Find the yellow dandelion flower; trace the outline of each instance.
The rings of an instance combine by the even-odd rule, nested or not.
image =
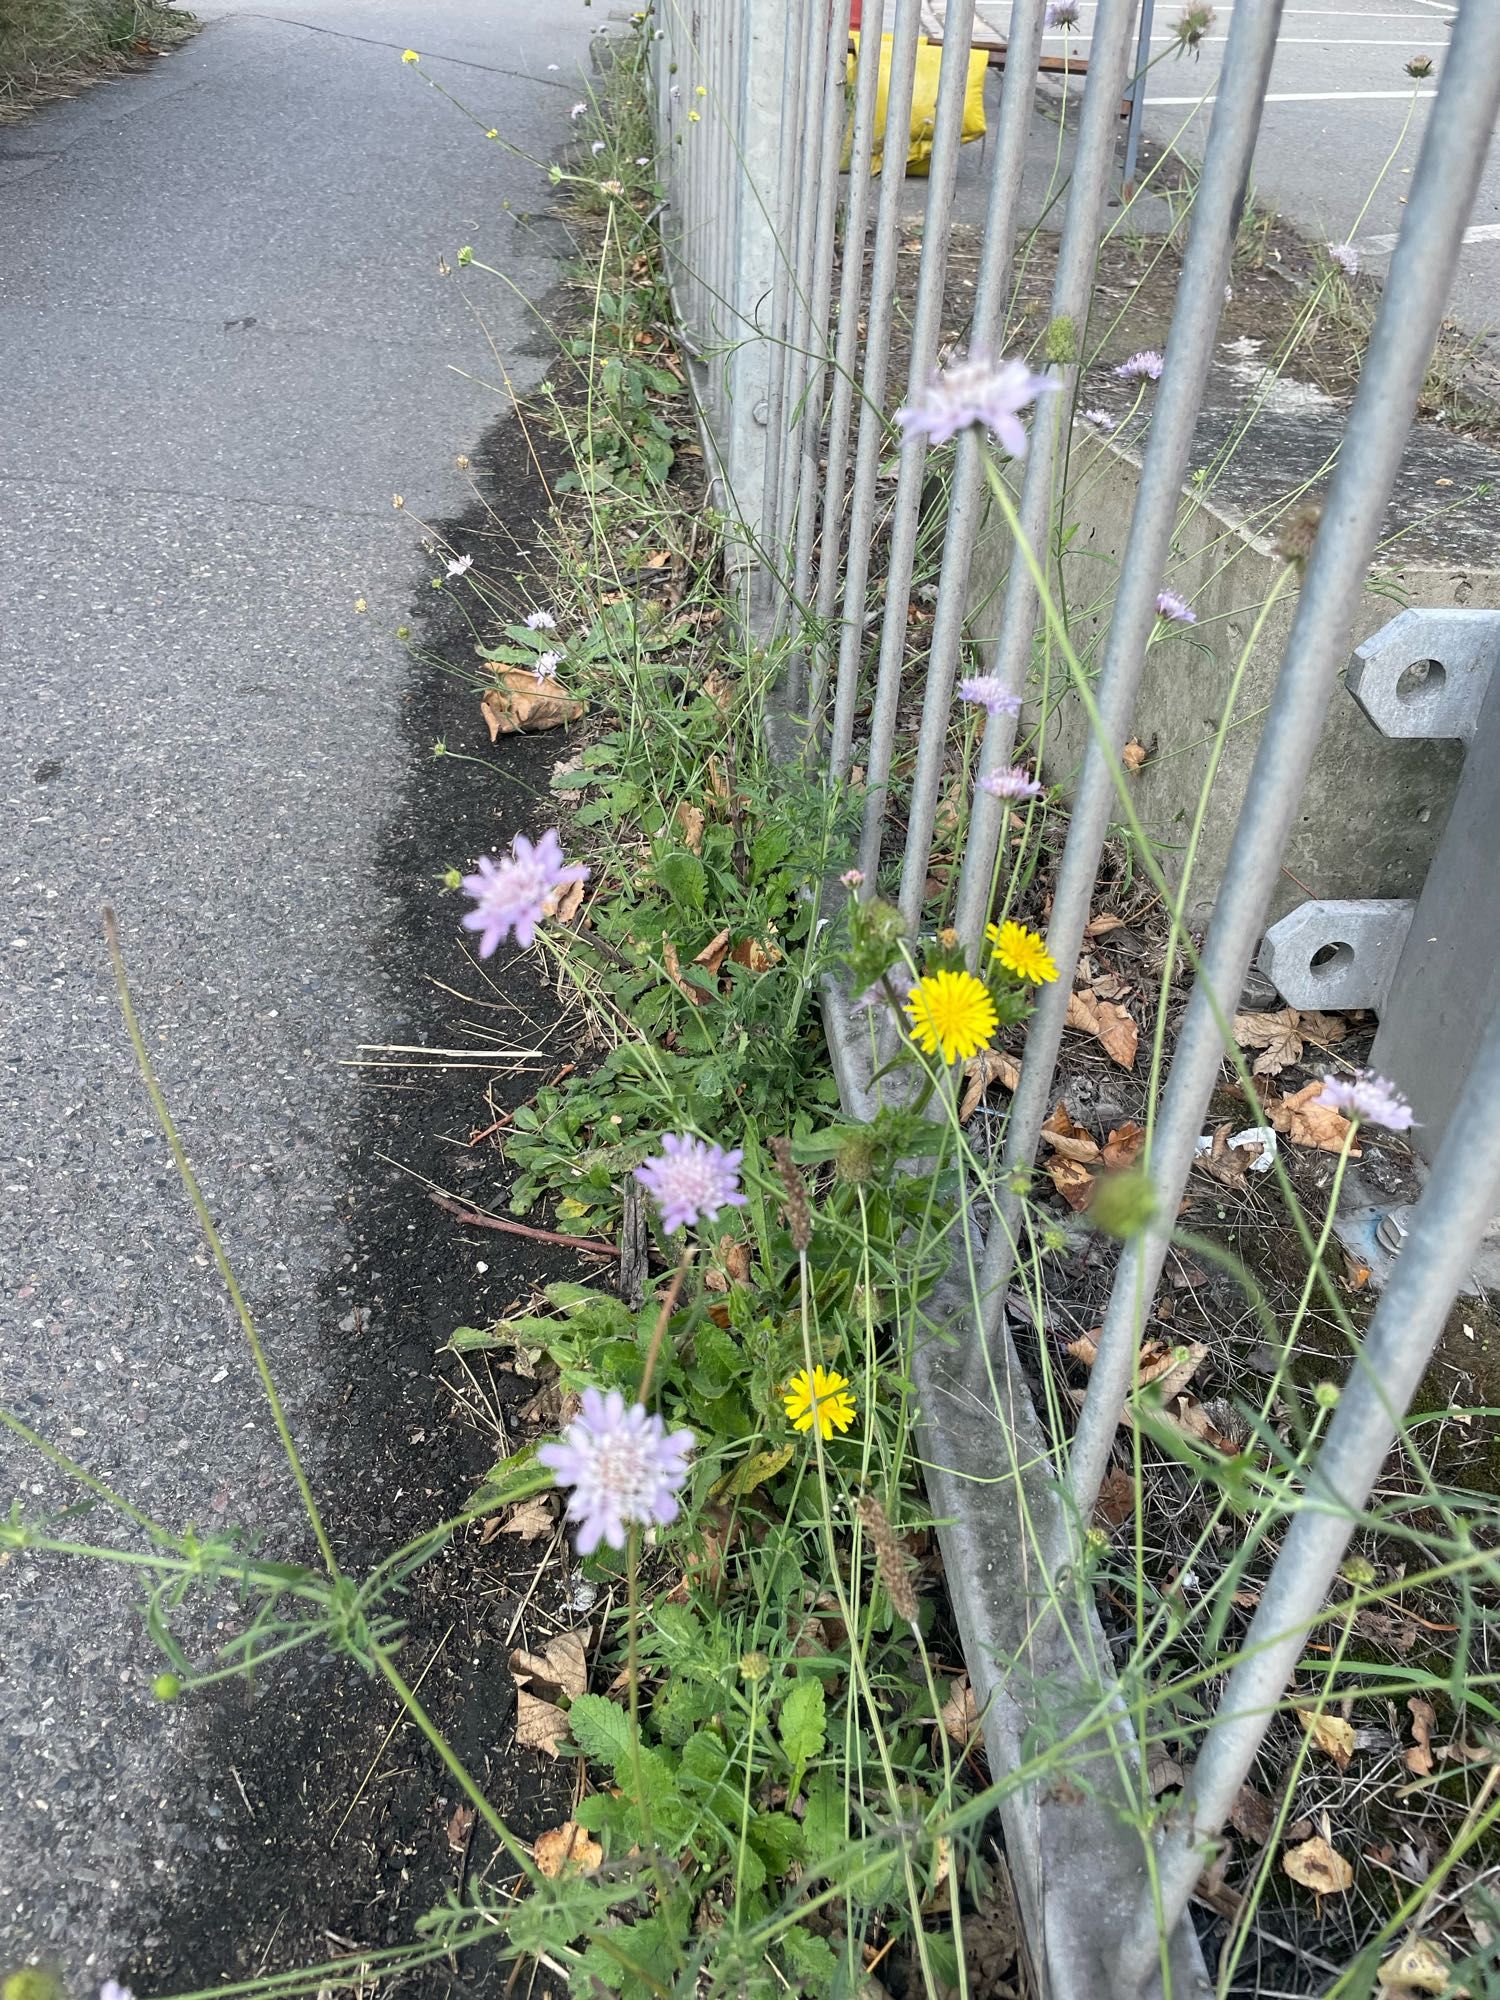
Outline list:
[[[688,121],[696,123],[701,121],[701,114],[695,110],[690,110],[688,114]]]
[[[995,962],[1024,982],[1035,984],[1053,983],[1058,977],[1057,966],[1047,950],[1045,940],[1038,934],[1015,922],[1007,920],[999,926],[989,925],[986,932]]]
[[[943,1062],[965,1061],[990,1042],[997,1027],[997,1013],[992,997],[983,983],[967,971],[942,971],[922,977],[911,990],[905,1005],[914,1042],[928,1055],[941,1051]]]
[[[799,1371],[791,1378],[783,1395],[783,1407],[795,1430],[806,1432],[812,1430],[815,1421],[823,1439],[831,1440],[835,1429],[847,1431],[855,1418],[855,1403],[846,1377],[816,1365],[810,1379],[807,1370]]]
[[[404,64],[410,65],[419,63],[421,58],[418,52],[409,48],[403,51],[401,59]]]

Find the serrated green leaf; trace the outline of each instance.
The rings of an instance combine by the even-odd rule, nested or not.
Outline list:
[[[778,1938],[777,1947],[794,1988],[816,2000],[828,1993],[839,1966],[839,1957],[827,1939],[816,1935],[799,1926],[794,1926]]]
[[[825,1695],[822,1683],[811,1675],[799,1675],[782,1699],[778,1724],[779,1737],[788,1757],[797,1768],[802,1769],[823,1751],[825,1740]]]
[[[748,1830],[749,1839],[766,1864],[771,1875],[777,1877],[784,1875],[792,1864],[801,1860],[806,1853],[806,1842],[802,1827],[789,1813],[779,1812],[758,1812],[753,1815]]]
[[[586,1755],[614,1770],[630,1761],[631,1749],[630,1720],[625,1711],[615,1703],[602,1696],[585,1693],[575,1698],[568,1711],[569,1730],[573,1740]]]

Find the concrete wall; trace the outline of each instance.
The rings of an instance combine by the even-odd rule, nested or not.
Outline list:
[[[1136,806],[1174,885],[1235,668],[1256,616],[1286,565],[1230,505],[1205,503],[1186,490],[1166,583],[1192,601],[1199,623],[1156,638],[1145,661],[1134,733],[1150,754],[1133,784]],[[1445,822],[1462,758],[1457,743],[1390,742],[1377,733],[1342,686],[1344,659],[1328,663],[1338,681],[1268,922],[1310,897],[1415,896]],[[1061,569],[1073,647],[1095,674],[1138,486],[1139,466],[1131,452],[1079,425],[1075,430],[1065,517],[1073,532]],[[1212,910],[1296,604],[1296,591],[1287,589],[1267,620],[1245,671],[1189,892],[1191,920],[1201,924]],[[1408,604],[1489,608],[1500,605],[1500,569],[1434,559],[1442,534],[1430,527],[1395,543],[1363,595],[1352,643],[1357,644]],[[1060,692],[1067,670],[1054,658],[1049,672],[1040,638],[1024,730],[1041,730],[1043,774],[1068,790],[1076,777],[1087,738],[1088,723],[1076,696]],[[994,514],[982,534],[971,587],[971,632],[980,641],[995,631],[1009,550],[1004,526]],[[1471,519],[1451,538],[1467,552],[1493,536],[1500,561],[1494,502],[1478,500],[1487,528]],[[1259,507],[1297,484],[1296,472],[1259,464]],[[1442,437],[1448,467],[1460,441]]]

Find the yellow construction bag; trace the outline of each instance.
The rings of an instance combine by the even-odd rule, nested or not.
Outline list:
[[[924,36],[918,38],[906,172],[913,176],[925,176],[929,170],[942,49]],[[963,113],[961,143],[967,143],[984,137],[986,129],[983,95],[988,56],[982,49],[970,52]],[[882,35],[877,94],[872,172],[881,171],[893,41],[892,35]],[[852,123],[845,136],[841,170],[848,171],[852,151]],[[855,79],[855,57],[848,61],[848,82],[852,91]],[[861,34],[855,30],[849,37],[857,54]]]

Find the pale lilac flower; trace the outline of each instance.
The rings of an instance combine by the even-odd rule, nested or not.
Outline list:
[[[1079,0],[1048,0],[1045,12],[1044,25],[1048,28],[1071,27],[1076,25],[1079,19],[1080,11]]]
[[[688,1474],[688,1458],[697,1440],[686,1428],[667,1434],[662,1419],[637,1403],[627,1407],[618,1388],[604,1395],[591,1386],[582,1393],[580,1415],[565,1429],[559,1442],[542,1445],[537,1455],[559,1485],[572,1487],[566,1517],[579,1524],[576,1544],[579,1555],[590,1556],[602,1540],[618,1551],[626,1547],[628,1525],[667,1526],[679,1516],[679,1492]]]
[[[1124,379],[1142,379],[1159,380],[1164,368],[1163,356],[1157,350],[1141,350],[1113,369],[1114,376]]]
[[[980,675],[961,679],[958,691],[960,701],[984,708],[990,716],[1002,714],[1013,717],[1018,716],[1022,705],[1020,696],[1011,691],[999,677],[994,675]]]
[[[667,1134],[662,1137],[662,1154],[647,1160],[635,1170],[635,1178],[658,1203],[663,1228],[669,1234],[681,1227],[714,1220],[723,1208],[746,1205],[748,1198],[738,1187],[738,1170],[743,1157],[742,1149],[727,1150],[691,1136]]]
[[[1357,1070],[1348,1078],[1325,1074],[1321,1091],[1314,1102],[1340,1112],[1352,1119],[1379,1124],[1397,1132],[1408,1130],[1414,1122],[1412,1108],[1400,1091],[1388,1080],[1369,1070]]]
[[[527,628],[534,631],[555,629],[556,623],[555,616],[545,609],[531,611],[526,617],[524,623]]]
[[[539,684],[547,680],[555,678],[564,656],[561,652],[554,650],[546,650],[538,655],[534,662],[535,681]]]
[[[634,162],[637,166],[642,167],[648,166],[652,163],[651,156],[636,156]]]
[[[1358,250],[1353,244],[1345,242],[1337,244],[1329,243],[1326,247],[1330,260],[1350,278],[1355,277],[1360,270],[1360,258]]]
[[[1020,765],[983,774],[977,781],[979,787],[994,797],[1006,802],[1019,803],[1037,799],[1044,795],[1045,787]]]
[[[996,363],[970,358],[954,362],[924,385],[911,404],[895,412],[895,422],[910,434],[925,434],[933,445],[942,444],[970,425],[983,425],[1013,458],[1025,458],[1028,438],[1018,412],[1034,401],[1037,396],[1056,387],[1056,382],[1032,372],[1019,358]]]
[[[842,874],[839,879],[842,886],[852,889],[862,886],[865,879],[864,871],[856,867],[851,867]]]
[[[1158,615],[1164,619],[1183,624],[1197,623],[1197,615],[1181,595],[1169,589],[1164,589],[1156,596],[1155,607]]]
[[[578,101],[571,107],[569,115],[571,120],[576,122],[585,112],[587,108],[585,101]]]
[[[597,139],[591,143],[590,150],[592,155],[596,157],[600,155],[605,149],[605,141]]]
[[[465,554],[464,556],[447,561],[446,573],[449,578],[455,578],[466,574],[473,564],[473,558],[471,554]]]
[[[624,195],[626,191],[623,184],[618,179],[610,178],[600,181],[599,186],[600,191],[612,196],[620,197]]]
[[[1116,420],[1108,411],[1101,408],[1091,408],[1080,412],[1082,420],[1105,432],[1112,431],[1116,426]]]
[[[111,1978],[104,1981],[99,1990],[99,2000],[134,2000],[132,1990],[127,1986]]]
[[[549,828],[534,844],[522,834],[514,838],[511,853],[497,864],[486,857],[479,858],[476,873],[461,879],[461,889],[476,900],[476,908],[462,917],[463,928],[479,933],[479,956],[486,959],[511,932],[520,948],[529,947],[550,901],[560,887],[588,879],[587,866],[565,864],[558,832]]]

